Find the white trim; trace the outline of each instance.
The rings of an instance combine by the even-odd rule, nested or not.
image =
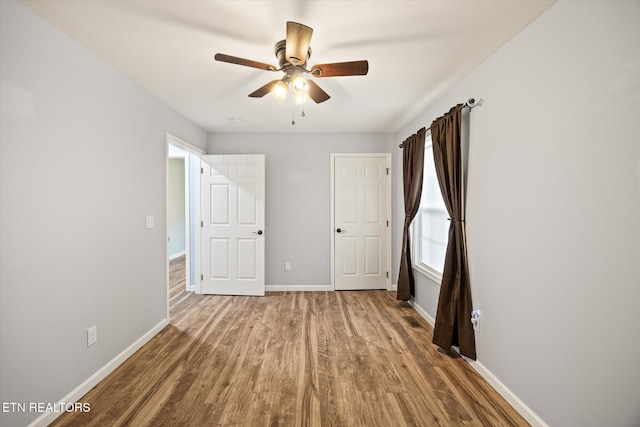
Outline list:
[[[165,151],[164,168],[165,200],[164,213],[165,227],[164,250],[166,258],[165,266],[166,284],[165,288],[166,298],[166,321],[169,322],[170,316],[170,287],[169,264],[169,218],[168,220],[169,212],[169,154],[170,136],[167,132],[165,139]]]
[[[442,274],[437,272],[429,267],[428,265],[421,263],[415,264],[413,266],[414,271],[419,273],[425,276],[437,284],[440,285],[442,281]]]
[[[172,145],[177,146],[184,149],[184,150],[194,152],[194,154],[201,155],[205,154],[205,151],[200,148],[189,143],[167,132],[166,137],[167,142]]]
[[[392,241],[393,235],[392,231],[393,227],[392,216],[392,192],[393,188],[392,181],[392,153],[378,152],[380,153],[330,153],[330,241],[331,273],[331,290],[335,290],[335,207],[334,203],[335,191],[335,159],[339,157],[364,158],[367,157],[382,158],[386,158],[386,167],[389,171],[387,178],[387,196],[386,207],[389,224],[387,228],[387,235],[386,262],[389,275],[386,279],[386,289],[390,291],[397,289],[397,285],[393,286],[391,277],[392,269]]]
[[[297,291],[334,291],[334,288],[330,285],[299,285],[295,286],[279,285],[265,285],[265,292],[274,292]]]
[[[416,216],[410,225],[411,246],[413,259],[412,264],[413,269],[438,284],[441,284],[442,278],[442,273],[431,266],[420,261],[422,249],[421,245],[422,229],[421,208],[416,212]],[[425,153],[427,148],[433,146],[431,139],[430,131],[427,133],[428,141],[425,141]],[[442,211],[447,215],[448,215],[446,208]]]
[[[387,290],[390,291],[397,290],[397,283],[394,288],[391,277],[392,273],[392,247],[393,233],[392,194],[393,190],[392,175],[392,158],[391,153],[386,153],[387,160],[386,167],[388,171],[387,176],[387,219],[388,223],[387,228],[387,258],[386,262],[387,266]]]
[[[433,327],[435,324],[435,319],[428,314],[423,308],[416,303],[415,302],[414,298],[411,298],[408,302],[421,316],[422,317]]]
[[[521,400],[503,383],[488,369],[480,362],[471,360],[465,357],[464,359],[514,408],[532,427],[549,427],[536,413]]]
[[[190,222],[191,216],[189,210],[189,182],[190,174],[197,171],[190,171],[189,167],[191,154],[199,158],[206,153],[202,149],[191,144],[167,132],[166,131],[165,137],[165,235],[164,248],[167,255],[166,278],[166,318],[169,323],[170,315],[169,288],[170,284],[168,263],[171,259],[168,253],[169,226],[168,219],[168,179],[169,158],[177,157],[169,154],[169,146],[172,145],[185,151],[189,154],[184,156],[185,168],[185,271],[186,278],[185,283],[187,291],[191,290],[190,282],[192,276],[196,279],[196,283],[199,283],[200,271],[200,264],[199,260],[200,256],[200,232],[195,232],[195,254],[190,254]],[[195,206],[196,230],[197,228],[197,222],[200,217],[200,180],[196,178],[194,191],[195,199]],[[190,260],[193,255],[195,260],[194,271],[191,271],[190,264]]]
[[[188,290],[193,272],[191,270],[191,235],[190,231],[192,224],[190,208],[191,201],[190,182],[192,171],[191,172],[190,161],[191,154],[189,151],[184,160],[185,197],[184,195],[185,224],[185,290]]]
[[[201,168],[201,157],[197,155],[198,159],[195,163],[196,171],[195,170],[196,178],[194,181],[194,196],[195,200],[194,207],[194,217],[196,221],[195,226],[196,230],[194,234],[194,244],[195,254],[193,254],[194,258],[194,271],[192,272],[195,279],[194,286],[190,286],[191,290],[201,294],[201,235],[202,227],[198,228],[198,223],[202,221],[201,212],[201,185],[202,175],[198,172]]]
[[[184,256],[186,255],[186,251],[182,251],[175,254],[169,256],[169,261],[170,261],[179,257]]]
[[[330,282],[331,291],[335,291],[335,220],[334,216],[335,206],[334,200],[335,184],[335,160],[336,154],[332,153],[330,155],[330,231]]]
[[[139,338],[128,347],[97,371],[89,377],[77,387],[59,401],[66,403],[76,402],[80,399],[101,381],[105,378],[131,356],[163,329],[168,323],[167,319],[164,319]],[[30,427],[45,427],[51,423],[60,416],[64,412],[46,412],[41,415],[27,426]]]
[[[480,361],[474,361],[466,357],[462,356],[464,360],[490,384],[532,427],[549,427],[536,413],[521,400],[487,368]],[[435,324],[435,319],[428,314],[422,307],[417,304],[413,298],[408,303],[433,327]]]
[[[191,257],[190,232],[191,223],[190,206],[190,162],[191,152],[184,149],[179,145],[175,145],[170,136],[167,140],[168,159],[171,160],[181,159],[183,164],[184,178],[184,244],[185,250],[181,252],[186,257],[185,268],[185,288],[187,291],[191,280],[191,265],[190,261]],[[178,153],[171,154],[172,147],[183,151]],[[170,261],[176,257],[169,254],[168,259]],[[167,187],[167,205],[169,204],[169,196]],[[167,227],[170,226],[168,218],[168,210],[167,213]],[[169,179],[167,176],[167,186],[169,185]]]
[[[393,283],[392,285],[391,283],[391,288],[387,290],[392,291],[397,291],[397,283]]]

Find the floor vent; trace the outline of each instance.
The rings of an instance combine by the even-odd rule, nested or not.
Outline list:
[[[423,326],[412,316],[404,316],[404,318],[411,326],[412,327],[416,328],[420,328]]]

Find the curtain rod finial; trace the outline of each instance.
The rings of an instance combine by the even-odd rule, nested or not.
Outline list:
[[[467,102],[466,101],[465,106],[472,108],[473,108],[477,106],[482,106],[484,102],[484,99],[480,98],[481,99],[477,100],[474,98],[469,98]]]

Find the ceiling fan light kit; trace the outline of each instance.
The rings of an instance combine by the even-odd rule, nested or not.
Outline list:
[[[272,93],[276,99],[280,101],[284,101],[285,100],[288,93],[288,84],[284,81],[282,80],[277,82],[277,83],[272,91]]]
[[[307,94],[308,90],[308,86],[307,82],[301,75],[297,75],[291,80],[291,84],[293,91],[296,96],[302,96]]]
[[[286,39],[275,43],[274,52],[280,68],[261,62],[219,53],[215,54],[215,60],[274,72],[282,71],[285,75],[279,80],[273,80],[248,95],[248,97],[259,98],[271,92],[278,101],[285,101],[291,87],[294,105],[305,102],[309,98],[318,104],[327,100],[331,97],[312,80],[304,78],[304,73],[319,78],[341,76],[364,75],[368,74],[368,61],[364,60],[337,63],[317,64],[308,69],[307,65],[312,51],[310,45],[313,29],[300,23],[288,21],[286,31]],[[302,116],[306,115],[302,110]],[[291,124],[295,124],[294,119]]]

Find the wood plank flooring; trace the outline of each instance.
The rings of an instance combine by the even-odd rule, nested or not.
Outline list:
[[[289,292],[268,293],[263,297],[204,296],[184,292],[184,258],[171,263],[171,323],[148,343],[80,400],[92,404],[89,413],[67,413],[54,422],[54,426],[413,426],[528,426],[526,422],[460,357],[451,357],[440,352],[431,343],[432,329],[411,307],[395,301],[395,293],[385,291]]]

